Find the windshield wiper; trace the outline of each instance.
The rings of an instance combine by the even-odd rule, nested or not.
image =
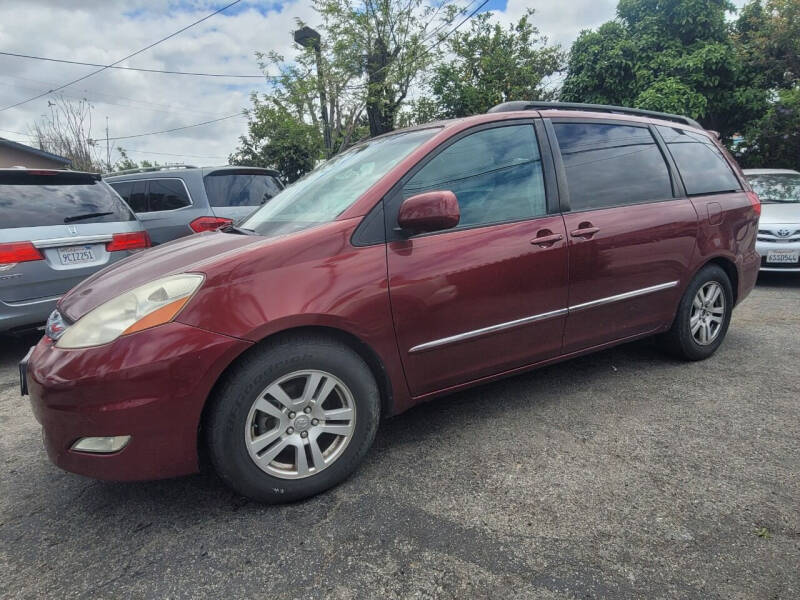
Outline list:
[[[78,215],[70,216],[64,218],[64,223],[68,223],[76,221],[81,220],[92,218],[105,216],[113,214],[112,212],[96,212],[94,213],[87,213]]]
[[[233,232],[244,235],[256,235],[255,231],[251,229],[241,228],[236,226],[232,224],[230,224],[219,228],[219,231],[228,232]]]

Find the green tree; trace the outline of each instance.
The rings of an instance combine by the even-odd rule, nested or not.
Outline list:
[[[800,169],[800,86],[792,89],[780,90],[776,101],[771,104],[765,116],[750,125],[744,133],[744,143],[736,149],[737,158],[743,167],[757,168],[759,167]]]
[[[571,49],[567,75],[561,93],[561,100],[615,104],[686,114],[699,120],[704,126],[721,132],[723,136],[730,137],[745,124],[757,118],[766,110],[767,93],[763,86],[759,86],[735,46],[726,21],[726,13],[734,7],[726,0],[620,0],[617,7],[617,20],[602,25],[597,31],[583,31]]]
[[[323,157],[322,135],[318,126],[304,121],[300,116],[268,98],[260,98],[254,94],[252,99],[253,107],[247,111],[248,119],[248,133],[240,138],[240,146],[229,158],[230,164],[275,168],[286,182],[292,182],[314,168],[315,163]]]
[[[564,55],[559,46],[551,46],[532,23],[533,10],[529,10],[520,20],[504,29],[501,25],[491,22],[491,13],[482,13],[474,18],[468,31],[455,33],[447,39],[445,55],[453,58],[435,66],[430,83],[433,98],[439,109],[439,116],[447,118],[466,116],[484,112],[498,103],[519,99],[542,100],[554,99],[555,93],[545,87],[546,79],[563,69]]]

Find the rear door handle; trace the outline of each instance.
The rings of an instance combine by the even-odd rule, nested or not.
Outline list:
[[[543,247],[547,247],[563,239],[563,234],[553,234],[548,232],[548,230],[543,230],[543,235],[539,235],[531,240],[531,244],[536,245]]]
[[[599,232],[599,227],[589,226],[587,227],[579,227],[579,229],[574,230],[570,232],[570,236],[578,238],[588,238]]]

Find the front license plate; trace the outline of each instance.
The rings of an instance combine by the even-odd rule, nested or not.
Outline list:
[[[74,265],[93,262],[96,260],[92,246],[86,245],[88,246],[78,246],[60,247],[57,249],[61,264],[64,265]]]
[[[782,251],[772,250],[767,252],[766,263],[779,263],[783,264],[790,263],[797,263],[800,259],[800,251]]]
[[[31,347],[25,356],[19,364],[20,392],[22,396],[28,395],[27,376],[27,369],[29,360],[32,353],[35,347]]]

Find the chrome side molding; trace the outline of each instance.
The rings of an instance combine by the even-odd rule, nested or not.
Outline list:
[[[676,287],[680,283],[676,280],[595,300],[564,308],[486,327],[469,331],[424,343],[413,347],[407,352],[416,353],[478,337],[495,333],[517,327],[583,310],[648,294]]]
[[[444,345],[458,342],[476,337],[498,332],[539,321],[567,314],[568,309],[564,308],[523,318],[470,331],[425,343],[412,347],[408,353],[420,352]]]
[[[569,312],[574,312],[598,306],[628,299],[639,296],[644,295],[678,286],[679,281],[672,281],[620,294],[583,303],[569,307]]]

